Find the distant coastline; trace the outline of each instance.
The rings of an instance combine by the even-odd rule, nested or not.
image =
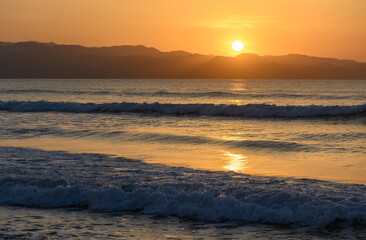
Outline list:
[[[53,43],[43,43],[31,41],[14,43],[0,42],[0,78],[124,78],[137,79],[148,78],[201,79],[287,79],[366,79],[366,63],[357,62],[352,60],[343,60],[331,58],[325,58],[294,54],[282,56],[260,56],[253,54],[241,54],[235,57],[194,54],[183,51],[162,52],[156,49],[140,45],[136,46],[90,47],[75,45],[60,45]]]

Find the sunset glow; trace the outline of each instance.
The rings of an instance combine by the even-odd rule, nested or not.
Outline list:
[[[202,0],[172,1],[163,0],[151,1],[125,1],[109,0],[105,1],[91,0],[87,2],[80,0],[73,1],[23,0],[5,0],[0,2],[0,31],[1,41],[17,42],[30,40],[63,44],[75,44],[88,46],[143,45],[156,48],[163,51],[183,50],[194,53],[209,54],[228,56],[232,54],[231,44],[236,38],[245,42],[245,52],[261,55],[283,55],[294,53],[325,57],[332,57],[366,61],[366,16],[364,12],[366,8],[366,1],[362,0],[347,1],[343,0],[318,0],[300,1],[286,0],[280,1],[264,0],[259,4],[255,1],[243,0],[215,1]]]

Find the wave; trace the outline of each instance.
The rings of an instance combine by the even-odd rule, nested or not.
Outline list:
[[[80,113],[153,113],[169,115],[185,115],[208,116],[240,117],[259,118],[271,117],[278,118],[297,118],[316,117],[339,116],[357,115],[366,113],[366,104],[349,106],[327,106],[319,105],[299,106],[293,105],[283,106],[264,104],[230,105],[220,104],[221,105],[209,104],[186,104],[154,103],[136,103],[132,102],[110,103],[104,103],[100,104],[92,103],[62,102],[34,101],[0,101],[0,110],[14,112],[57,112]]]
[[[5,90],[0,90],[0,93],[9,94],[16,94],[39,93],[69,95],[102,95],[125,96],[132,96],[155,97],[182,97],[199,98],[203,97],[212,98],[231,98],[248,99],[289,98],[314,99],[322,100],[327,99],[331,100],[334,99],[343,99],[362,100],[366,98],[362,95],[349,95],[339,94],[335,95],[313,94],[304,94],[282,93],[260,93],[242,92],[220,91],[198,92],[184,92],[162,91],[126,91],[104,90],[95,91],[91,90],[90,91],[84,90],[62,90],[40,89],[7,89]]]
[[[290,140],[295,141],[302,140],[304,139],[314,141],[330,141],[334,143],[335,142],[355,141],[359,141],[361,139],[366,139],[366,132],[356,132],[348,131],[350,132],[340,133],[304,133],[300,134],[296,137],[294,137]]]
[[[317,180],[254,176],[230,172],[212,172],[179,167],[169,167],[158,164],[148,164],[140,161],[95,154],[77,154],[22,148],[0,147],[0,161],[5,172],[0,178],[0,204],[47,208],[79,207],[93,211],[128,212],[134,211],[143,214],[181,217],[205,221],[222,222],[229,220],[257,223],[282,224],[289,224],[305,226],[326,226],[334,224],[353,225],[366,227],[366,185],[344,184]]]
[[[61,90],[41,89],[8,89],[6,90],[0,90],[0,93],[9,94],[17,94],[34,93],[39,94],[37,93],[56,94],[70,94],[83,95],[87,94],[94,95],[108,95],[114,92],[106,91],[93,91],[73,90]]]
[[[71,132],[59,131],[55,134],[59,136],[63,136],[80,138],[89,137],[95,137],[105,139],[136,141],[151,142],[157,142],[170,144],[172,143],[195,144],[193,145],[202,144],[207,144],[224,145],[229,147],[240,148],[263,149],[282,151],[287,151],[314,150],[315,147],[301,144],[294,142],[277,141],[263,140],[226,140],[215,138],[211,138],[199,136],[192,136],[171,134],[155,133],[136,133],[124,131],[101,132],[86,130],[82,130],[80,131],[73,131]]]
[[[233,140],[227,139],[208,137],[193,135],[184,135],[165,133],[144,132],[122,131],[106,131],[86,129],[82,130],[72,130],[53,127],[51,128],[0,128],[0,139],[23,139],[34,138],[44,136],[54,136],[66,138],[103,140],[115,142],[134,142],[172,144],[203,145],[225,146],[231,149],[250,149],[273,152],[298,152],[302,151],[309,152],[326,152],[331,150],[342,151],[346,150],[341,147],[337,147],[321,146],[315,143],[301,143],[304,139],[313,141],[330,142],[358,141],[366,137],[366,133],[349,132],[347,133],[333,133],[311,134],[300,134],[299,136],[291,138],[287,141],[255,139],[237,139]],[[364,147],[352,148],[353,152],[364,151]]]
[[[149,96],[168,96],[177,97],[177,96],[198,98],[203,97],[215,98],[219,97],[226,98],[252,99],[257,99],[266,98],[264,99],[273,98],[290,98],[313,99],[317,99],[321,100],[326,99],[347,99],[360,100],[365,99],[365,96],[357,95],[346,95],[342,94],[342,95],[337,94],[337,95],[313,94],[305,94],[283,93],[262,93],[240,92],[226,92],[222,91],[200,92],[180,92],[160,91],[155,92],[125,92],[124,94],[128,95]]]
[[[107,132],[84,129],[86,130],[69,130],[58,128],[0,128],[0,138],[4,138],[6,139],[13,138],[17,139],[38,137],[48,135],[70,138],[94,138],[106,140],[121,141],[160,142],[158,143],[173,144],[191,144],[195,145],[199,144],[222,145],[234,148],[244,148],[281,151],[299,151],[303,150],[306,151],[320,149],[313,146],[292,142],[255,139],[251,140],[247,139],[239,140],[229,140],[199,136],[194,136],[163,133],[136,132],[122,131],[109,131]]]

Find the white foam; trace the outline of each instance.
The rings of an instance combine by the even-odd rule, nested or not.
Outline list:
[[[137,211],[141,213],[184,217],[206,221],[221,222],[227,220],[238,220],[259,223],[288,224],[323,226],[339,221],[347,225],[356,223],[366,225],[366,185],[344,184],[315,180],[251,176],[229,172],[218,172],[202,171],[185,168],[170,167],[96,154],[72,154],[65,152],[54,152],[20,148],[1,147],[0,156],[0,162],[3,166],[0,181],[0,205],[16,205],[36,207],[63,207],[76,206],[98,211]]]

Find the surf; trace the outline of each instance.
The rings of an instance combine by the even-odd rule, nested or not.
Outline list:
[[[366,114],[366,104],[346,106],[336,105],[332,106],[316,105],[301,106],[293,105],[284,106],[272,104],[250,104],[242,105],[210,104],[183,104],[161,103],[157,102],[153,103],[119,102],[98,104],[94,103],[62,102],[36,101],[0,101],[0,110],[11,112],[55,112],[78,113],[151,113],[167,115],[177,115],[212,116],[235,117],[260,118],[311,118],[318,117],[339,116],[362,115]]]

